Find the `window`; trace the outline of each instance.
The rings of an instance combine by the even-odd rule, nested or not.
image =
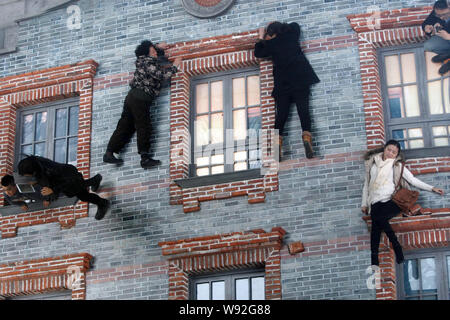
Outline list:
[[[191,279],[191,300],[265,300],[265,283],[264,278],[265,272],[263,270],[252,272],[244,271],[236,273],[230,273],[207,276],[199,276]]]
[[[72,300],[72,291],[70,290],[61,290],[57,291],[54,291],[46,293],[36,294],[24,295],[13,297],[9,297],[5,299],[7,300],[18,300],[16,301],[25,300],[35,300],[39,301],[52,300]]]
[[[258,143],[258,137],[261,127],[260,84],[258,71],[250,70],[246,71],[238,70],[237,71],[193,79],[191,87],[191,138],[192,152],[191,157],[193,164],[190,169],[190,177],[205,176],[261,168],[261,150]]]
[[[399,291],[399,299],[410,300],[450,300],[450,252],[447,247],[446,250],[436,250],[418,253],[405,254],[405,261],[402,266],[398,267]]]
[[[27,155],[36,155],[51,159],[57,162],[76,165],[77,158],[78,126],[78,100],[71,99],[56,103],[34,107],[28,107],[21,110],[18,114],[17,140],[16,145],[17,163]]]
[[[448,155],[449,151],[450,124],[449,73],[442,76],[437,72],[441,64],[433,63],[430,59],[436,54],[424,51],[422,46],[415,46],[406,48],[390,48],[381,50],[381,78],[383,94],[386,134],[386,139],[395,139],[399,141],[406,154],[410,157],[437,156],[443,156]]]

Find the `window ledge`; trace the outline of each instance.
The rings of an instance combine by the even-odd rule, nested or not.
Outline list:
[[[0,208],[0,214],[2,217],[18,215],[19,214],[45,210],[63,207],[75,205],[78,200],[79,199],[75,197],[71,198],[64,197],[60,197],[55,201],[51,203],[49,207],[45,208],[42,203],[34,203],[28,204],[29,209],[25,212],[20,206],[10,205]]]
[[[218,174],[206,176],[198,177],[190,177],[192,178],[173,180],[177,185],[183,189],[219,184],[260,178],[264,177],[261,174],[261,169],[250,169],[252,170],[241,171],[229,173]]]
[[[9,48],[4,48],[0,49],[0,55],[16,52],[17,50],[17,48],[16,47],[13,47]]]

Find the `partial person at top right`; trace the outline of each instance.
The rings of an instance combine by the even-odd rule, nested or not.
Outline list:
[[[446,73],[450,70],[450,7],[446,0],[437,0],[434,5],[432,12],[425,20],[422,25],[423,30],[428,36],[432,36],[424,43],[424,50],[432,52],[438,54],[431,59],[435,63],[443,63],[438,72],[442,75]]]

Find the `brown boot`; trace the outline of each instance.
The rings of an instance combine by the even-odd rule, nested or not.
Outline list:
[[[305,150],[306,157],[309,159],[313,158],[314,156],[314,154],[312,146],[312,136],[310,132],[306,131],[304,131],[302,135],[303,142]]]

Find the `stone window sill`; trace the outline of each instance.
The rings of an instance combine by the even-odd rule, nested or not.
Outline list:
[[[21,207],[13,205],[4,206],[0,208],[0,214],[2,217],[18,215],[19,214],[45,210],[75,205],[78,200],[79,199],[75,197],[71,198],[64,197],[60,197],[55,201],[51,203],[49,207],[45,208],[42,203],[34,203],[28,204],[28,210],[24,211]]]

